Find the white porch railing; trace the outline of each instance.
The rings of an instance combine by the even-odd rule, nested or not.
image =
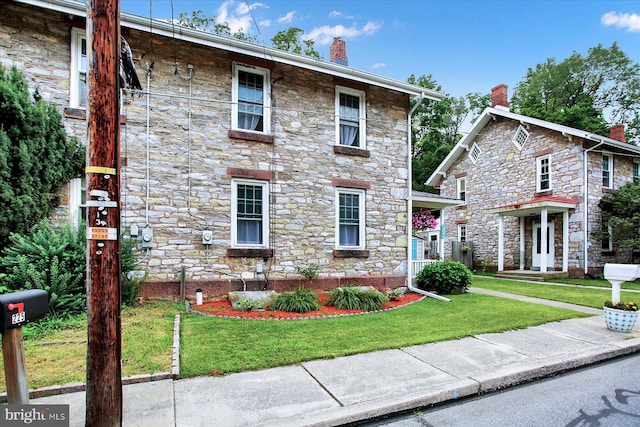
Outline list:
[[[431,264],[437,262],[437,260],[431,259],[421,259],[417,260],[413,260],[412,263],[412,278],[415,278],[418,272],[419,273],[426,265]]]

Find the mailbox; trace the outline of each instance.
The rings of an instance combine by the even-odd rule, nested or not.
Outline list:
[[[24,291],[0,295],[0,332],[4,333],[9,329],[20,327],[29,322],[38,319],[47,313],[49,300],[48,293],[44,290],[35,289]]]

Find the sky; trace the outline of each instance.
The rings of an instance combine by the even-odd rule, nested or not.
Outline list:
[[[600,44],[608,49],[614,41],[633,62],[640,63],[640,0],[617,1],[613,0],[381,0],[225,0],[120,0],[121,11],[148,18],[161,19],[177,18],[180,13],[201,10],[206,16],[257,37],[261,44],[272,46],[271,39],[277,32],[293,26],[304,30],[304,36],[314,40],[314,46],[325,60],[329,60],[329,46],[336,35],[346,41],[347,55],[350,67],[405,82],[409,76],[430,75],[441,87],[443,93],[457,97],[476,92],[487,94],[497,84],[507,84],[510,98],[513,89],[530,69],[552,57],[559,63],[576,52],[586,57],[589,49]]]

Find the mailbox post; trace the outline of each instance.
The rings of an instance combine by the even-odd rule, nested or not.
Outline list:
[[[0,331],[2,335],[2,347],[8,404],[27,404],[29,400],[24,351],[22,329],[23,325],[46,314],[49,300],[47,292],[43,290],[30,290],[0,295]]]

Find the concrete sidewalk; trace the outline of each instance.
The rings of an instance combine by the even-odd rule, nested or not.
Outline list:
[[[428,344],[325,360],[310,361],[298,365],[234,374],[222,377],[203,377],[175,380],[167,379],[123,386],[123,426],[335,426],[417,408],[507,387],[619,356],[640,351],[640,328],[628,333],[608,331],[601,315],[550,323],[522,330],[485,334],[459,340]],[[70,404],[71,426],[83,426],[85,419],[85,393],[81,392],[30,400],[37,404],[56,403]]]

